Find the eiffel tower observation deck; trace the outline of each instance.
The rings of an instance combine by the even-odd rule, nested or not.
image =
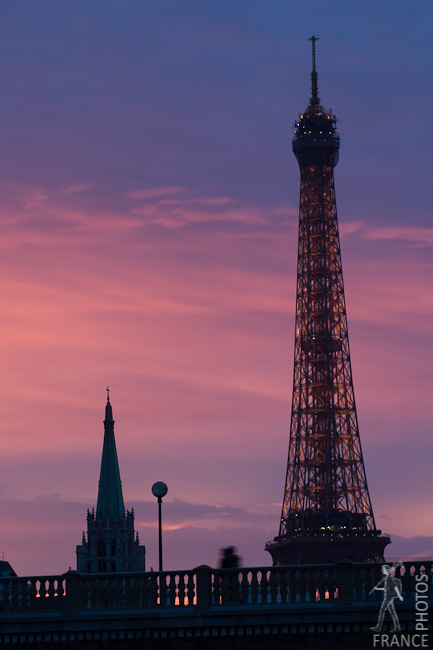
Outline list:
[[[293,395],[287,472],[279,533],[265,548],[271,553],[274,564],[297,564],[331,562],[345,558],[355,561],[381,561],[390,538],[376,528],[367,482],[361,446],[353,386],[335,194],[333,169],[337,165],[340,143],[335,116],[320,105],[315,55],[316,36],[312,38],[311,100],[304,113],[296,120],[292,147],[299,164],[301,177],[300,196]]]

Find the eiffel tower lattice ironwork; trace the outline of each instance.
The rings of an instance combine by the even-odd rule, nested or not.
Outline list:
[[[363,461],[353,387],[333,172],[338,160],[340,142],[335,116],[320,105],[315,58],[316,37],[312,37],[313,64],[311,78],[312,93],[309,105],[296,122],[292,144],[301,173],[295,336],[294,382],[287,472],[279,535],[265,546],[275,564],[321,563],[346,558],[355,561],[381,561],[390,538],[376,529]]]

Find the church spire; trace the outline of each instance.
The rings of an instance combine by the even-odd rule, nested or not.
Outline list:
[[[96,519],[100,521],[113,521],[117,519],[124,519],[125,512],[122,489],[114,433],[114,423],[111,404],[109,397],[109,389],[107,386],[107,403],[105,408],[104,433],[103,451],[101,465],[97,506]]]
[[[107,400],[105,408],[104,437],[96,513],[93,508],[87,511],[87,539],[84,533],[81,545],[77,545],[77,571],[81,573],[95,573],[133,571],[145,571],[145,546],[140,546],[139,539],[135,536],[134,523],[135,519],[133,509],[125,512],[114,433],[114,422],[108,386],[107,389]]]

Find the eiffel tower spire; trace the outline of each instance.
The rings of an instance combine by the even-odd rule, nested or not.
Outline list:
[[[312,61],[311,84],[311,93],[310,106],[320,106],[320,100],[318,94],[318,75],[316,69],[316,61],[315,44],[317,40],[319,40],[317,36],[313,36],[308,40],[312,42]]]
[[[266,548],[271,554],[275,564],[320,563],[346,558],[356,561],[382,560],[384,549],[391,540],[376,529],[363,460],[353,385],[333,172],[338,160],[340,141],[336,128],[336,118],[321,106],[318,97],[315,49],[316,37],[312,37],[313,56],[312,95],[309,106],[296,122],[292,146],[299,164],[301,178],[296,304],[294,374],[290,437],[287,470],[279,534]]]

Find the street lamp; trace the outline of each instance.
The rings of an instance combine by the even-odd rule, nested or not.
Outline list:
[[[162,548],[162,515],[161,511],[162,499],[168,492],[168,487],[163,481],[159,481],[154,483],[152,487],[152,494],[157,498],[158,502],[159,528],[159,571],[163,571]]]

